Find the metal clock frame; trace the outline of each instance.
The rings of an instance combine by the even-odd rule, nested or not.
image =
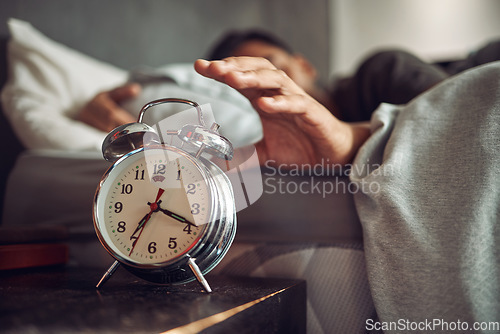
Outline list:
[[[94,226],[99,240],[104,247],[116,260],[103,276],[95,288],[100,288],[111,276],[120,265],[135,275],[148,281],[160,284],[182,284],[197,280],[208,293],[212,291],[204,276],[218,264],[226,254],[234,239],[236,231],[236,212],[232,187],[229,179],[220,168],[209,160],[200,155],[206,145],[202,143],[200,149],[195,156],[179,148],[163,144],[157,144],[153,149],[170,150],[188,159],[200,172],[209,192],[209,200],[210,212],[208,224],[203,230],[202,235],[191,249],[175,258],[167,261],[153,264],[146,264],[136,263],[125,258],[112,249],[102,234],[100,218],[100,210],[104,212],[104,207],[99,205],[102,189],[108,179],[118,166],[122,166],[129,159],[137,154],[145,155],[143,151],[148,149],[141,143],[139,148],[121,155],[105,173],[99,184],[94,197]],[[140,131],[149,131],[150,127],[141,122],[145,111],[152,106],[170,102],[185,103],[196,107],[200,123],[203,127],[204,134],[208,131],[214,133],[218,127],[215,123],[210,130],[206,129],[199,106],[195,102],[179,99],[163,99],[150,102],[143,107],[139,116],[138,122],[123,126],[110,133],[103,144],[103,153],[108,161],[106,153],[110,145],[108,137],[121,138],[115,134],[124,136],[137,134],[127,130],[140,128]]]

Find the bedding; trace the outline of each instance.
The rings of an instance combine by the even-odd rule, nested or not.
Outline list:
[[[215,274],[264,277],[283,277],[307,280],[307,333],[365,333],[365,319],[376,319],[375,310],[370,295],[370,290],[367,279],[363,250],[359,243],[336,243],[331,241],[315,243],[300,241],[292,242],[244,242],[238,241],[232,248],[228,254],[214,271]]]
[[[436,319],[448,323],[465,322],[471,330],[474,322],[498,321],[500,314],[500,245],[500,113],[500,62],[495,62],[468,71],[446,80],[404,106],[381,105],[372,118],[372,135],[356,156],[351,181],[358,184],[376,184],[378,191],[355,193],[356,207],[362,224],[368,277],[378,316],[384,324],[397,323],[401,319],[417,323]],[[401,327],[394,328],[387,333],[404,331]]]
[[[143,105],[152,100],[165,97],[175,97],[192,99],[200,104],[210,103],[217,122],[221,125],[221,133],[229,138],[236,147],[247,145],[258,141],[262,135],[260,120],[248,101],[235,91],[224,85],[198,75],[190,64],[170,64],[156,69],[144,67],[130,72],[92,58],[54,41],[45,36],[28,23],[17,19],[9,19],[8,25],[12,37],[8,49],[9,77],[1,96],[5,114],[9,119],[17,135],[28,149],[93,150],[100,150],[105,133],[76,120],[79,110],[99,92],[111,89],[130,81],[140,82],[144,87],[139,97],[125,104],[124,108],[136,116]],[[167,110],[154,117],[155,123],[171,114],[172,110]]]
[[[2,91],[1,97],[4,111],[18,137],[27,148],[38,149],[91,150],[100,149],[100,145],[106,134],[74,119],[82,106],[99,91],[113,88],[126,82],[128,75],[126,71],[96,60],[49,39],[26,22],[10,18],[8,25],[11,36],[8,46],[8,79]]]

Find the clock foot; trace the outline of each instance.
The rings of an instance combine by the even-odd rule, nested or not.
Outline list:
[[[190,268],[193,272],[201,286],[204,288],[207,293],[211,293],[213,291],[212,290],[209,285],[208,282],[204,277],[202,273],[197,265],[195,261],[195,259],[190,257],[188,260],[188,264]]]
[[[96,286],[96,289],[100,289],[100,288],[113,274],[119,266],[121,264],[117,261],[115,261],[106,272],[100,280]]]

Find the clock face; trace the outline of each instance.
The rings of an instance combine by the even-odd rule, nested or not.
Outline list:
[[[95,222],[99,237],[104,245],[117,259],[141,266],[159,265],[177,258],[189,251],[200,239],[208,225],[212,209],[211,193],[202,169],[191,157],[179,150],[166,147],[134,151],[118,161],[107,173],[96,196],[95,211]]]

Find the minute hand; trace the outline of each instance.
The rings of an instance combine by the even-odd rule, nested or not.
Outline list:
[[[185,218],[179,215],[174,213],[171,211],[167,209],[159,208],[160,211],[166,215],[182,223],[186,223],[194,226],[196,225],[189,221]]]

